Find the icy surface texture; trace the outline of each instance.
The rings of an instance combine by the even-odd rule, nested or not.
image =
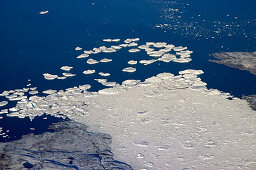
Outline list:
[[[27,168],[40,169],[84,169],[88,170],[95,169],[101,170],[110,169],[132,169],[131,166],[113,159],[113,154],[110,148],[111,138],[108,134],[88,132],[86,126],[82,124],[70,121],[56,123],[50,127],[57,132],[51,133],[48,132],[43,134],[37,135],[30,134],[25,136],[19,140],[7,143],[0,143],[0,169],[23,169]]]

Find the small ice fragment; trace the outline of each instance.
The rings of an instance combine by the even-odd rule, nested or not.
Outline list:
[[[165,52],[157,51],[147,51],[147,54],[152,57],[161,57],[164,53]]]
[[[0,111],[0,114],[3,114],[8,113],[8,109],[4,109]]]
[[[174,78],[174,75],[170,73],[161,73],[157,75],[157,77],[163,79],[163,80],[172,78],[173,76]]]
[[[120,46],[112,46],[110,47],[116,50],[122,49],[122,47]]]
[[[1,101],[0,103],[0,107],[4,106],[8,104],[8,101]]]
[[[60,77],[56,78],[62,80],[67,78],[65,77],[64,75],[63,77]]]
[[[66,71],[70,71],[73,67],[67,66],[63,66],[59,69]]]
[[[127,44],[121,44],[118,46],[123,47],[127,47],[129,45]]]
[[[87,54],[82,54],[76,57],[79,59],[82,58],[86,58],[90,56]]]
[[[99,75],[104,76],[110,76],[110,73],[99,72]]]
[[[176,60],[176,56],[172,54],[165,54],[160,58],[157,59],[160,61],[167,62],[167,63],[174,60],[175,58]]]
[[[106,62],[104,63],[108,62],[111,62],[113,60],[111,59],[103,58],[105,59],[101,59],[100,62]]]
[[[187,50],[187,47],[184,47],[180,46],[178,47],[174,47],[174,51],[180,51]]]
[[[46,11],[41,11],[40,13],[41,15],[46,14],[49,12],[48,10]]]
[[[15,107],[11,108],[9,108],[9,111],[13,112],[17,112],[19,109]]]
[[[83,85],[81,85],[80,84],[79,89],[86,91],[84,90],[87,90],[91,88],[91,85],[87,84]]]
[[[76,76],[76,74],[68,73],[64,73],[62,74],[66,77],[71,77]]]
[[[49,80],[53,80],[59,77],[57,75],[53,75],[48,73],[44,73],[43,75],[45,79]]]
[[[89,55],[94,53],[92,50],[88,51],[85,50],[84,53]]]
[[[83,71],[83,74],[91,74],[95,73],[95,70],[87,70]]]
[[[114,86],[118,83],[114,82],[103,82],[102,85],[110,87]]]
[[[82,48],[80,47],[76,47],[75,50],[78,51],[82,50]]]
[[[181,75],[186,74],[190,74],[199,75],[205,73],[201,70],[198,70],[189,69],[181,71],[178,73]]]
[[[113,40],[109,39],[103,39],[103,42],[111,42]]]
[[[136,70],[137,69],[132,67],[129,67],[125,68],[121,71],[126,72],[135,72]]]
[[[140,63],[144,65],[148,65],[153,63],[157,61],[157,60],[152,59],[150,60],[142,60],[138,63]]]
[[[32,91],[30,91],[29,94],[34,95],[40,93],[36,90]]]
[[[113,48],[108,48],[104,50],[102,50],[102,52],[107,53],[112,53],[117,51]]]
[[[58,91],[54,90],[48,89],[50,90],[46,90],[41,93],[48,94],[52,94],[57,92]]]
[[[32,91],[37,89],[37,87],[33,87],[33,89],[31,86],[30,90],[32,90]],[[24,94],[23,93],[23,95],[24,95]]]
[[[125,86],[135,86],[141,81],[139,80],[126,80],[122,82],[122,85]]]
[[[119,39],[112,39],[112,42],[119,42],[121,40]]]
[[[152,45],[157,48],[161,48],[166,47],[167,43],[163,42],[159,42]]]
[[[138,49],[130,49],[129,52],[131,53],[135,53],[141,51]]]
[[[100,62],[96,60],[90,58],[90,59],[87,60],[87,63],[90,64],[96,64]]]
[[[126,46],[131,47],[138,46],[138,44],[134,42],[131,43]]]
[[[131,60],[127,62],[129,63],[128,64],[132,65],[136,65],[137,63],[137,61]]]
[[[107,79],[93,79],[96,81],[100,83],[108,82],[107,81]]]

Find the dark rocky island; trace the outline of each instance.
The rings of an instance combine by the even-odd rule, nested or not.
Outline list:
[[[102,133],[96,133],[88,132],[86,126],[82,124],[71,121],[64,121],[52,125],[50,128],[55,130],[54,134],[49,132],[43,134],[37,135],[32,134],[24,136],[19,140],[6,143],[0,143],[0,169],[22,169],[26,168],[41,169],[84,169],[88,170],[95,169],[99,170],[104,169],[123,169],[128,170],[132,169],[131,166],[113,159],[113,155],[111,151],[110,145],[112,141],[110,135]]]
[[[223,64],[230,67],[237,68],[241,70],[246,70],[255,75],[256,75],[256,52],[220,52],[218,53],[214,53],[213,55],[217,60],[209,60],[212,62],[220,64]]]
[[[256,95],[251,95],[247,96],[244,96],[243,99],[247,100],[247,101],[252,109],[256,111]]]

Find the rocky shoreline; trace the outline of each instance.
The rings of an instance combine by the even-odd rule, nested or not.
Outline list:
[[[241,69],[239,70],[246,70],[250,72],[252,74],[256,75],[256,52],[220,52],[218,53],[214,53],[213,55],[217,60],[208,60],[215,63],[216,63],[225,65],[229,67]]]
[[[94,133],[87,131],[87,127],[85,125],[72,121],[63,121],[51,125],[50,128],[56,131],[53,133],[48,132],[38,135],[30,134],[22,137],[22,139],[6,143],[0,143],[0,169],[22,169],[26,168],[41,169],[97,169],[123,169],[132,170],[131,166],[122,162],[117,161],[113,157],[110,146],[112,139],[110,135],[103,133]]]

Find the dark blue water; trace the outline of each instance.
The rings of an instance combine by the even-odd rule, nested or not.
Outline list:
[[[113,0],[54,0],[26,0],[22,1],[16,0],[0,0],[0,19],[1,23],[0,30],[0,92],[25,87],[29,78],[33,87],[37,86],[39,91],[50,89],[63,89],[84,84],[92,84],[92,91],[96,91],[104,87],[92,79],[101,77],[96,75],[85,76],[82,71],[93,68],[99,71],[112,73],[108,81],[115,81],[119,83],[127,79],[144,79],[162,72],[171,72],[176,74],[180,71],[188,68],[201,69],[206,73],[200,77],[208,84],[208,88],[215,88],[225,92],[229,92],[233,95],[239,97],[243,95],[256,94],[256,78],[248,72],[235,69],[209,62],[208,60],[213,58],[210,54],[223,51],[256,51],[256,2],[252,0],[246,0],[242,2],[238,0],[218,0],[212,1],[198,0],[193,2],[184,0],[175,1],[165,0],[131,0],[127,1]],[[90,65],[86,64],[86,60],[75,59],[81,52],[73,50],[77,46],[81,46],[84,51],[107,44],[101,41],[105,38],[118,38],[122,39],[140,37],[140,44],[149,41],[170,43],[176,46],[183,45],[194,51],[191,62],[186,64],[170,63],[154,63],[148,66],[138,65],[135,73],[125,73],[121,71],[127,64],[128,59],[148,58],[145,52],[140,52],[136,54],[129,54],[126,49],[110,55],[114,62],[104,64]],[[8,118],[4,117],[0,122],[0,126],[6,129],[12,128],[13,136],[30,133],[32,131],[19,131],[18,129],[28,129],[32,124],[27,119],[23,120],[16,118]],[[47,72],[60,75],[62,72],[59,68],[64,65],[74,66],[73,72],[78,76],[62,80],[47,81],[43,78],[42,74]],[[45,126],[56,120],[48,117],[49,122],[42,121],[38,124]],[[167,12],[171,8],[178,8],[180,12],[176,13]],[[168,27],[159,29],[155,26],[161,24],[168,24]],[[49,10],[48,14],[39,16],[39,11]],[[105,58],[105,54],[98,54],[98,59]],[[35,128],[35,132],[41,132],[39,128]],[[14,123],[19,121],[23,124]]]

